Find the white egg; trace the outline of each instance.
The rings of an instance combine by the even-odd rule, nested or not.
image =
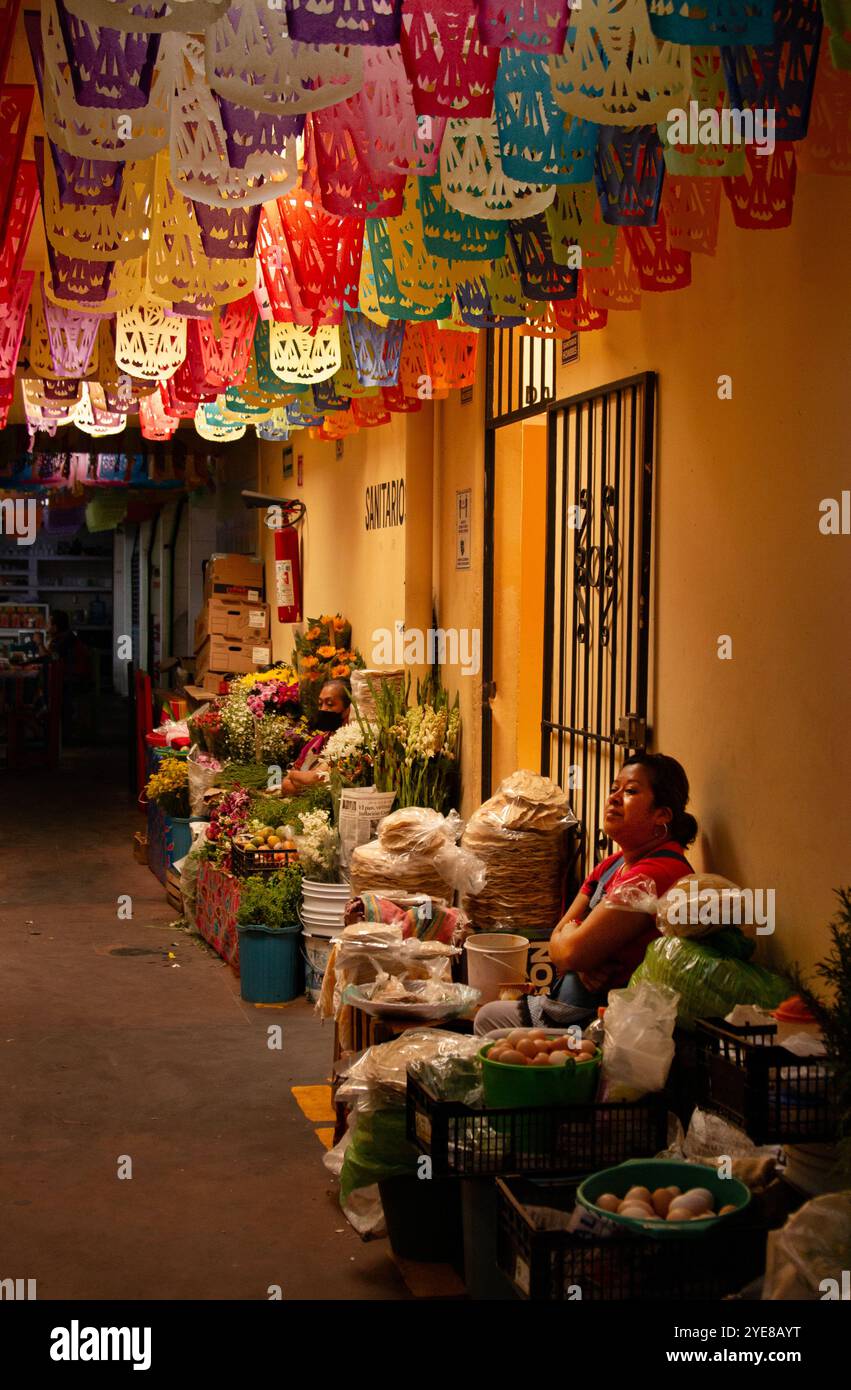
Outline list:
[[[669,1215],[681,1211],[686,1211],[693,1215],[706,1210],[707,1203],[705,1197],[697,1191],[689,1191],[675,1198],[670,1204]]]
[[[645,1204],[634,1202],[625,1202],[621,1205],[618,1215],[644,1220],[653,1218],[655,1214],[652,1209]]]

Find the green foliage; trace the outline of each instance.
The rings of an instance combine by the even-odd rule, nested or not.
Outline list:
[[[851,1181],[851,887],[834,890],[841,906],[829,927],[832,944],[830,952],[815,968],[815,974],[828,988],[831,996],[827,999],[815,993],[797,965],[791,972],[795,987],[821,1026],[827,1052],[835,1067],[839,1113],[837,1138],[841,1170],[846,1180]]]
[[[239,925],[262,925],[272,928],[279,928],[298,922],[298,910],[301,898],[302,869],[295,863],[268,877],[252,876],[242,880],[240,887],[240,904],[237,920]]]
[[[264,824],[273,826],[290,825],[298,835],[303,829],[302,818],[306,813],[316,810],[332,811],[332,795],[327,785],[320,783],[295,796],[281,798],[262,795],[252,796],[251,805],[251,816]]]
[[[225,765],[217,776],[217,785],[227,788],[239,786],[249,790],[267,789],[269,778],[269,768],[266,764],[231,761]]]

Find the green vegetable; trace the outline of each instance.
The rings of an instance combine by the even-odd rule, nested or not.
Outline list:
[[[252,797],[251,810],[252,820],[265,825],[278,826],[289,825],[299,834],[303,829],[301,817],[308,812],[319,809],[331,812],[332,800],[330,790],[324,784],[317,784],[296,796],[279,798],[260,795]]]
[[[302,870],[296,863],[268,877],[252,876],[242,880],[240,887],[240,903],[237,920],[239,925],[263,925],[274,929],[297,923],[302,887]]]
[[[217,784],[222,787],[229,788],[240,786],[248,790],[257,789],[267,790],[269,778],[269,768],[267,764],[251,763],[243,763],[232,761],[225,765],[217,776]]]

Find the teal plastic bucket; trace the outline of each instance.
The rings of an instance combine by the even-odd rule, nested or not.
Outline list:
[[[282,1003],[295,999],[302,991],[300,938],[301,928],[299,922],[279,928],[270,928],[260,924],[238,925],[241,996],[244,1001],[254,1003]]]

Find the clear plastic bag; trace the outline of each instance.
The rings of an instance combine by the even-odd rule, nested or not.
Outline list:
[[[716,874],[691,874],[681,879],[659,898],[654,908],[658,929],[661,935],[697,939],[710,935],[726,925],[740,925],[746,915],[742,909],[742,889],[731,881]]]
[[[678,1021],[690,1029],[698,1018],[724,1017],[735,1004],[752,1004],[775,1010],[793,991],[791,983],[781,976],[738,955],[722,953],[721,946],[674,936],[661,938],[651,943],[641,964],[633,974],[630,984],[649,983],[675,990],[679,996]],[[740,951],[753,946],[734,928],[725,928],[722,942],[734,944]]]
[[[346,1068],[338,1068],[338,1073],[346,1077],[336,1094],[337,1101],[351,1106],[359,1112],[369,1113],[392,1106],[404,1107],[407,1087],[407,1069],[409,1065],[424,1063],[447,1067],[450,1059],[475,1057],[481,1045],[481,1040],[473,1036],[429,1028],[408,1030],[397,1039],[369,1048]]]
[[[790,1217],[781,1230],[771,1232],[768,1237],[766,1271],[763,1286],[763,1300],[821,1300],[826,1297],[841,1298],[843,1291],[843,1274],[846,1281],[851,1253],[851,1191],[821,1195],[809,1201]]]
[[[427,808],[406,808],[385,818],[380,824],[377,840],[357,847],[351,852],[350,879],[353,897],[369,891],[387,896],[418,893],[451,901],[456,890],[462,894],[482,888],[485,880],[484,867],[474,854],[455,843],[463,824],[455,811],[445,818]],[[406,843],[411,848],[397,848]]]
[[[192,815],[204,815],[206,810],[205,793],[216,784],[216,780],[221,770],[221,764],[213,758],[207,764],[200,762],[199,758],[203,751],[197,745],[193,745],[187,759],[190,808]],[[210,755],[202,754],[205,758],[210,759]]]
[[[677,994],[673,991],[644,983],[627,989],[610,991],[604,1021],[603,1067],[604,1099],[611,1102],[639,1099],[647,1093],[661,1091],[665,1085],[675,1049],[673,1038],[677,1009]]]

